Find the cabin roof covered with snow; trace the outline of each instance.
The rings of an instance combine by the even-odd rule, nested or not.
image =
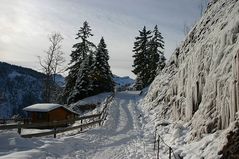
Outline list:
[[[42,103],[40,104],[35,104],[24,108],[23,110],[27,111],[42,112],[48,112],[57,108],[62,107],[63,107],[63,106],[59,104],[47,103]]]
[[[69,111],[75,114],[79,114],[78,113],[64,106],[59,104],[49,103],[39,103],[41,104],[37,104],[31,105],[29,106],[24,108],[23,110],[25,111],[34,112],[49,112],[53,110],[61,107],[68,111]]]

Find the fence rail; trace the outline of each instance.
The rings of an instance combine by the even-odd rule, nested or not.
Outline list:
[[[5,124],[11,122],[19,122],[19,121],[23,122],[30,121],[30,118],[19,118],[13,119],[5,118],[1,118],[0,120],[0,124]]]
[[[16,124],[10,124],[4,125],[6,124],[0,125],[0,130],[18,129],[18,133],[21,134],[21,129],[24,128],[39,128],[52,127],[55,129],[54,130],[47,132],[38,133],[34,134],[30,134],[22,135],[24,134],[20,135],[25,138],[37,137],[46,136],[54,134],[54,137],[56,137],[56,134],[76,129],[80,129],[81,131],[85,128],[96,124],[102,125],[108,114],[107,110],[110,102],[113,100],[114,96],[114,94],[110,95],[112,96],[107,97],[106,101],[101,112],[96,114],[79,117],[65,120],[59,121],[48,122],[34,123],[24,123],[22,122],[26,120],[18,120],[18,123]],[[76,121],[81,121],[81,125],[76,126],[72,127],[57,129],[58,128],[63,125],[67,125],[75,122]],[[92,122],[84,123],[83,125],[83,120],[87,120],[85,119],[93,119],[93,121]],[[13,120],[15,119],[10,119]]]
[[[34,134],[24,134],[20,136],[26,138],[39,137],[51,135],[54,135],[55,138],[56,134],[61,133],[68,131],[74,130],[76,129],[80,129],[78,128],[82,129],[92,125],[94,125],[101,122],[101,120],[98,120],[88,123],[72,127],[60,129],[55,129],[51,131],[47,132],[38,133]]]
[[[158,151],[156,153],[156,158],[159,159],[160,147],[160,143],[168,148],[168,151],[169,159],[173,159],[172,158],[173,155],[174,159],[182,159],[184,158],[179,155],[179,154],[177,155],[175,154],[172,147],[167,144],[162,137],[158,134],[157,133],[157,128],[156,127],[155,132],[154,136],[155,134],[154,147],[154,151]]]

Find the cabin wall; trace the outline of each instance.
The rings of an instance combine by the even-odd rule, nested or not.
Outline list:
[[[72,113],[68,111],[63,108],[58,108],[54,110],[53,110],[49,112],[48,111],[49,116],[49,120],[50,122],[53,121],[64,120],[74,117],[73,113]]]
[[[75,115],[71,112],[66,110],[67,109],[62,108],[59,108],[55,109],[49,112],[28,112],[29,116],[30,118],[31,116],[31,122],[35,123],[42,122],[46,122],[59,121],[68,119],[73,118],[74,118]]]
[[[48,122],[49,120],[49,118],[48,113],[44,112],[29,112],[30,116],[31,116],[31,120],[33,123],[40,122]]]

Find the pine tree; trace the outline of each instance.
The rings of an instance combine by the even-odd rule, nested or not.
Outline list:
[[[67,100],[67,103],[71,103],[76,102],[79,100],[89,96],[89,89],[88,87],[90,82],[89,79],[89,62],[89,55],[81,64],[80,68],[81,68],[78,72],[74,87],[72,91],[71,91]]]
[[[150,61],[149,65],[150,77],[148,82],[151,83],[154,79],[158,73],[160,71],[164,68],[166,59],[164,56],[163,49],[164,51],[164,43],[163,38],[161,34],[158,29],[157,25],[156,25],[153,32],[153,36],[150,42]]]
[[[66,85],[62,98],[63,101],[61,102],[65,103],[67,101],[72,101],[67,99],[71,94],[72,96],[72,91],[74,91],[74,94],[79,94],[75,92],[79,90],[73,88],[81,88],[79,87],[80,86],[76,87],[76,83],[80,84],[79,83],[79,80],[80,72],[82,72],[81,67],[83,67],[82,64],[87,57],[91,54],[92,54],[95,48],[95,45],[87,39],[92,36],[94,35],[92,34],[91,33],[91,29],[87,21],[85,21],[80,29],[76,35],[77,35],[76,39],[80,39],[80,42],[73,45],[74,50],[72,52],[70,56],[71,56],[71,60],[70,65],[68,68],[69,72],[69,74],[66,79]],[[86,62],[84,66],[85,68],[86,66]],[[78,83],[77,81],[78,79]]]
[[[109,57],[107,47],[105,43],[104,38],[102,37],[99,44],[98,45],[95,55],[95,60],[92,67],[93,72],[92,75],[93,82],[92,86],[95,93],[99,93],[109,91],[113,91],[114,82],[113,81],[113,76],[108,63]]]
[[[88,81],[89,79],[88,88],[88,94],[89,96],[94,95],[96,94],[94,88],[95,90],[94,83],[94,79],[95,81],[94,76],[95,73],[93,67],[94,67],[95,57],[94,53],[90,53],[88,57]]]
[[[66,78],[66,85],[64,89],[64,91],[59,100],[59,102],[63,104],[67,103],[69,97],[71,92],[72,92],[73,88],[74,88],[77,77],[78,70],[77,67],[71,67],[73,68],[69,69],[69,72],[67,77]]]
[[[108,63],[109,57],[107,47],[104,41],[103,36],[97,48],[93,43],[88,40],[89,37],[94,36],[91,34],[91,30],[87,22],[84,22],[83,27],[79,31],[76,39],[80,39],[81,41],[73,46],[74,50],[71,55],[71,66],[67,69],[69,69],[69,74],[67,77],[67,82],[63,97],[62,96],[63,101],[69,104],[77,101],[86,97],[94,95],[103,92],[109,91],[113,91],[113,87],[114,85],[113,80],[113,76],[110,70],[110,67]]]
[[[149,65],[150,61],[149,50],[149,44],[151,36],[151,31],[147,31],[145,25],[142,31],[139,31],[140,35],[134,39],[136,39],[136,42],[134,42],[134,47],[133,52],[135,52],[134,56],[133,54],[134,61],[134,65],[133,63],[134,70],[132,71],[137,77],[135,86],[137,90],[139,90],[149,85],[150,84],[148,79],[150,78]]]
[[[73,47],[76,50],[72,51],[71,55],[71,63],[79,63],[83,62],[83,61],[95,47],[95,45],[87,39],[92,36],[94,35],[92,33],[91,35],[91,30],[90,26],[89,26],[87,21],[86,20],[83,24],[83,28],[82,26],[76,35],[78,36],[74,39],[81,39],[81,42],[79,43],[74,44]]]

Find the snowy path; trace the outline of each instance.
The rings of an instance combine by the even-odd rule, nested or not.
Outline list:
[[[117,93],[117,94],[110,107],[108,119],[105,123],[103,127],[92,129],[87,131],[83,133],[78,133],[78,130],[65,133],[60,135],[55,139],[51,137],[41,138],[25,139],[19,138],[16,134],[12,134],[12,139],[15,141],[10,143],[17,148],[9,152],[0,152],[0,158],[59,158],[78,158],[85,159],[83,158],[102,159],[115,159],[132,158],[136,158],[136,156],[131,156],[130,153],[135,154],[137,147],[142,145],[135,145],[132,147],[133,142],[141,139],[143,135],[142,126],[142,115],[137,108],[137,103],[140,96],[127,92]],[[6,147],[10,145],[8,141],[6,141],[4,146]],[[23,145],[22,146],[22,142],[28,143]],[[143,157],[139,155],[138,158]]]
[[[115,98],[111,106],[109,113],[110,113],[104,127],[100,129],[90,130],[92,131],[87,132],[87,136],[84,136],[89,138],[89,145],[95,145],[94,150],[88,149],[87,156],[86,158],[90,158],[99,159],[99,158],[106,159],[127,158],[128,155],[126,147],[127,144],[138,137],[140,135],[141,125],[138,121],[139,112],[136,108],[136,104],[137,100],[135,95],[131,95],[126,93],[118,93]],[[76,152],[76,157],[82,157],[84,156],[79,156],[80,154]],[[73,156],[68,156],[71,157]]]

